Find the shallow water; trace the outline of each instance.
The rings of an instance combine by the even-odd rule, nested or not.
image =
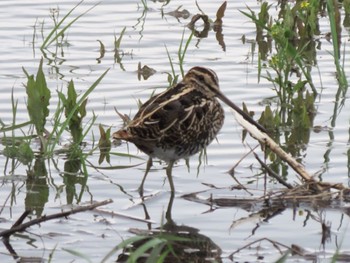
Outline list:
[[[37,3],[17,1],[0,1],[0,119],[7,124],[12,122],[11,90],[18,101],[17,124],[28,120],[22,67],[34,75],[41,57],[44,57],[44,70],[52,95],[50,108],[52,115],[58,100],[56,90],[65,89],[69,80],[73,79],[77,90],[83,93],[105,70],[111,69],[89,98],[87,120],[97,114],[97,122],[86,138],[87,150],[91,148],[94,140],[99,136],[98,124],[117,130],[123,123],[114,110],[133,116],[137,110],[137,100],[145,101],[154,91],[159,92],[168,86],[166,73],[171,71],[165,45],[179,74],[177,51],[184,31],[185,40],[189,37],[191,31],[185,27],[191,19],[175,18],[167,14],[181,5],[193,15],[199,12],[194,1],[173,1],[162,7],[163,3],[147,1],[149,9],[145,12],[140,1],[103,1],[76,22],[64,37],[69,42],[61,47],[51,46],[43,53],[39,50],[43,35],[48,35],[53,23],[50,17],[50,8],[58,9],[62,18],[76,3],[72,1],[41,1]],[[48,259],[51,252],[54,260],[83,262],[83,259],[66,251],[71,249],[84,255],[94,262],[99,262],[112,248],[123,240],[134,235],[128,229],[147,229],[148,224],[130,217],[145,219],[147,213],[154,229],[162,224],[170,196],[168,183],[165,178],[164,163],[155,162],[145,184],[145,194],[150,197],[142,203],[137,192],[145,167],[146,156],[130,144],[113,145],[113,152],[134,154],[144,160],[111,155],[111,166],[141,164],[133,168],[123,169],[98,169],[88,166],[87,188],[83,188],[84,178],[63,175],[65,160],[61,155],[39,164],[46,169],[42,181],[29,182],[27,174],[28,167],[21,165],[11,172],[11,162],[6,164],[6,158],[0,154],[0,169],[3,173],[0,195],[1,204],[0,229],[7,229],[20,217],[32,197],[37,203],[37,211],[49,215],[69,207],[69,203],[82,205],[111,198],[115,202],[97,210],[73,215],[66,219],[57,219],[32,227],[28,231],[10,237],[11,245],[20,257],[34,257]],[[264,214],[264,204],[254,201],[251,206],[236,205],[235,200],[252,197],[242,190],[232,189],[238,183],[226,172],[244,157],[235,170],[235,175],[241,183],[251,182],[248,186],[256,197],[264,195],[264,180],[255,178],[261,169],[253,155],[243,156],[257,143],[252,139],[242,144],[242,129],[236,122],[230,109],[224,105],[226,112],[225,124],[218,137],[207,149],[207,163],[200,165],[198,154],[190,159],[189,170],[183,160],[178,162],[173,171],[176,195],[172,209],[172,219],[177,224],[195,228],[222,249],[222,262],[231,262],[230,255],[247,244],[261,238],[267,238],[288,246],[296,244],[315,256],[315,262],[327,262],[338,248],[343,255],[349,255],[350,241],[348,235],[348,203],[336,202],[327,205],[327,209],[318,204],[302,203],[293,209],[288,206],[268,215]],[[215,38],[215,32],[210,30],[207,38],[193,39],[186,54],[184,66],[185,71],[196,65],[210,67],[219,75],[221,90],[239,106],[243,101],[258,117],[264,109],[266,101],[275,95],[271,84],[263,78],[258,84],[257,49],[252,43],[255,38],[255,25],[239,12],[248,6],[257,12],[260,8],[258,1],[228,2],[223,25],[225,52]],[[321,49],[317,55],[317,67],[313,67],[313,80],[319,94],[316,100],[317,113],[313,125],[323,127],[320,132],[312,129],[309,140],[299,155],[308,171],[320,174],[321,180],[349,184],[349,106],[345,100],[343,106],[335,110],[335,98],[338,87],[332,55],[332,44],[320,36]],[[234,255],[234,262],[271,262],[281,256],[271,243],[264,241]],[[222,2],[205,0],[199,3],[202,10],[213,19]],[[119,35],[125,26],[126,30],[121,42],[121,63],[114,60],[114,37]],[[138,62],[158,71],[146,80],[137,78]],[[348,52],[348,32],[343,28],[345,71],[349,73]],[[6,247],[0,246],[0,262],[14,262]],[[330,226],[330,238],[322,245],[322,222]],[[73,17],[93,6],[96,2],[86,1],[78,7]],[[110,167],[106,162],[98,166],[98,153],[87,158],[94,166]],[[330,32],[327,18],[320,18],[321,32]],[[105,44],[106,53],[100,60],[98,40]],[[277,191],[281,186],[268,182],[267,191]],[[289,262],[308,262],[305,258],[292,257]],[[290,183],[295,181],[294,172],[288,169]],[[223,202],[209,205],[208,198]],[[63,146],[70,139],[65,137],[60,139]],[[110,211],[128,216],[111,216]],[[242,35],[249,41],[242,42]],[[116,260],[118,252],[110,261]],[[192,194],[191,198],[182,196]]]

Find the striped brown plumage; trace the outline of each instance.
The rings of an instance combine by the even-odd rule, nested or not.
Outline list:
[[[188,157],[195,154],[210,144],[217,135],[224,123],[224,111],[217,98],[218,97],[227,104],[232,107],[250,121],[250,117],[229,100],[220,92],[218,80],[216,73],[210,69],[202,67],[195,67],[189,70],[182,81],[163,92],[150,98],[147,102],[143,104],[135,116],[133,120],[128,123],[126,127],[114,133],[112,138],[120,139],[134,143],[140,150],[144,152],[152,158],[155,157],[168,162],[167,173],[168,178],[172,192],[174,192],[174,186],[172,181],[171,172],[174,162],[179,159]],[[142,188],[146,176],[151,165],[151,160],[150,158],[141,187]]]

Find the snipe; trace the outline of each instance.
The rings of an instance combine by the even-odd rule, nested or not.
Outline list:
[[[150,98],[147,102],[143,104],[134,118],[126,127],[112,134],[114,139],[120,139],[134,143],[139,149],[150,156],[144,177],[140,187],[142,193],[144,181],[152,164],[152,158],[156,157],[167,162],[168,164],[166,171],[172,193],[175,191],[171,173],[173,165],[175,161],[195,154],[209,145],[216,136],[223,125],[224,121],[224,111],[217,98],[218,98],[238,112],[244,118],[255,125],[260,129],[264,129],[249,116],[223,95],[219,89],[218,77],[214,71],[210,69],[202,67],[193,67],[187,73],[182,81],[165,91]]]

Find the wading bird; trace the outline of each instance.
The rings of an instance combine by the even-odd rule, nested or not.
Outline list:
[[[170,184],[171,192],[174,193],[175,189],[172,178],[172,169],[174,162],[180,159],[190,157],[208,146],[217,135],[224,123],[224,111],[217,98],[231,107],[247,121],[254,125],[262,131],[266,131],[263,127],[254,121],[248,114],[243,111],[227,98],[219,89],[219,83],[217,75],[213,70],[206,68],[197,66],[190,69],[184,77],[182,81],[163,92],[152,97],[142,105],[132,121],[131,121],[122,129],[112,134],[114,139],[119,139],[134,143],[138,148],[150,157],[147,165],[145,174],[140,187],[140,191],[143,191],[143,185],[148,172],[152,164],[152,158],[156,157],[167,162],[166,174]]]

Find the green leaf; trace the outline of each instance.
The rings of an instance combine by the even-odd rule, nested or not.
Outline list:
[[[75,256],[85,260],[87,262],[92,263],[93,261],[86,255],[85,254],[78,251],[71,249],[63,248],[61,249]]]
[[[69,127],[71,119],[74,119],[75,112],[87,98],[89,94],[93,91],[107,73],[109,70],[108,68],[88,89],[80,98],[74,105],[74,106],[71,110],[66,117],[66,119],[62,124],[57,132],[56,136],[53,141],[53,142],[50,146],[50,151],[49,149],[48,154],[53,153],[54,149],[58,142],[60,137],[65,130],[66,130],[67,126]]]
[[[34,153],[30,146],[31,145],[27,142],[23,142],[19,145],[18,150],[18,160],[25,165],[29,164],[34,158]]]
[[[50,91],[47,86],[46,80],[42,69],[43,63],[43,59],[41,59],[35,80],[33,75],[29,76],[27,72],[23,69],[24,72],[27,76],[26,92],[28,97],[28,102],[27,107],[31,122],[34,124],[38,136],[43,135],[45,123],[46,123],[46,118],[49,114],[49,110],[48,108],[51,95]]]
[[[107,262],[107,260],[113,256],[118,250],[123,249],[127,247],[135,242],[138,242],[150,238],[146,236],[135,236],[130,238],[129,238],[123,241],[112,249],[102,260],[101,263]]]
[[[77,22],[76,21],[87,13],[99,4],[100,3],[97,3],[93,6],[78,16],[76,17],[65,26],[61,29],[60,28],[63,23],[72,13],[76,8],[84,2],[84,0],[82,0],[67,13],[62,19],[51,31],[44,41],[40,48],[42,50],[46,48],[50,45],[65,33],[65,31],[69,29],[73,23]]]
[[[126,27],[124,27],[120,34],[119,38],[117,40],[115,35],[115,42],[114,46],[115,44],[115,49],[119,49],[120,47],[121,41],[126,29]]]
[[[16,124],[11,126],[6,126],[4,123],[0,122],[2,126],[0,129],[0,132],[5,132],[21,128],[26,126],[32,123],[30,122],[32,121],[28,121],[20,124]]]
[[[128,260],[128,263],[131,262],[137,262],[137,258],[138,259],[144,255],[148,250],[157,246],[165,245],[163,244],[167,241],[160,238],[153,238],[151,239],[136,249],[130,256]]]

